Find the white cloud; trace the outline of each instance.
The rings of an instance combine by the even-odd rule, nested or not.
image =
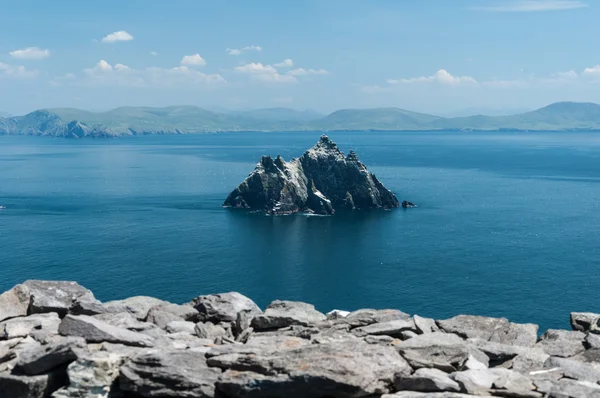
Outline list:
[[[106,60],[101,60],[93,68],[83,69],[83,77],[75,79],[69,78],[68,80],[73,84],[89,84],[112,85],[147,87],[188,87],[191,85],[203,85],[219,83],[226,83],[226,80],[221,76],[217,74],[206,74],[190,68],[186,66],[179,66],[171,68],[166,68],[152,67],[141,69],[134,69],[126,65],[120,64],[111,65]]]
[[[430,76],[424,76],[412,78],[396,79],[391,79],[387,80],[388,84],[396,85],[397,84],[429,83],[433,82],[445,85],[450,85],[469,84],[474,85],[478,84],[476,80],[469,76],[454,76],[444,69],[439,69],[434,75]]]
[[[316,75],[325,75],[330,73],[327,70],[323,69],[311,69],[297,68],[286,73],[289,75],[295,76]]]
[[[485,6],[474,7],[475,10],[493,12],[528,12],[551,11],[575,9],[588,7],[588,4],[582,1],[576,0],[515,0],[511,1],[498,2]]]
[[[563,72],[559,72],[555,74],[554,74],[553,78],[554,77],[557,79],[575,79],[579,77],[579,75],[573,70],[569,70],[571,71]]]
[[[279,63],[274,64],[275,67],[293,67],[294,63],[293,64],[293,60],[288,58],[283,61]]]
[[[152,51],[151,50],[150,55],[154,56],[158,56],[158,52]]]
[[[261,46],[251,45],[241,48],[242,49],[237,49],[227,48],[226,51],[229,55],[239,55],[247,51],[257,51],[259,52],[263,50]]]
[[[49,49],[41,49],[37,47],[27,47],[29,48],[19,49],[8,53],[11,57],[19,59],[34,60],[40,60],[48,57],[51,55]]]
[[[197,53],[193,55],[187,55],[182,58],[180,63],[183,65],[203,66],[206,65],[206,61],[200,56],[201,55]]]
[[[264,65],[261,63],[250,63],[245,65],[236,67],[235,71],[246,74],[252,75],[255,79],[268,82],[291,83],[297,82],[297,80],[294,76],[290,75],[282,75],[278,72],[276,68],[270,65]]]
[[[0,62],[0,78],[34,78],[38,76],[39,72],[35,70],[30,70],[21,65],[22,66],[15,66]]]
[[[133,36],[127,32],[125,31],[118,31],[110,34],[109,34],[100,40],[105,43],[113,43],[119,41],[129,41],[133,40]]]
[[[589,68],[585,68],[583,72],[583,75],[588,76],[592,76],[596,77],[596,76],[600,77],[600,65],[596,65],[596,66]]]

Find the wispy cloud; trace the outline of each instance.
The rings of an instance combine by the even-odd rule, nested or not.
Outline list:
[[[270,65],[264,65],[261,63],[249,63],[235,68],[236,72],[252,75],[254,79],[266,82],[285,83],[294,83],[298,81],[294,76],[285,74],[280,74],[274,66]]]
[[[105,43],[112,43],[120,41],[130,41],[134,39],[132,35],[125,31],[116,31],[105,36],[101,41]]]
[[[295,76],[318,75],[326,75],[330,73],[327,70],[323,69],[310,69],[299,68],[286,72],[290,75]]]
[[[588,4],[582,1],[576,0],[514,0],[512,1],[507,1],[491,3],[489,5],[483,6],[472,7],[473,10],[492,12],[529,12],[552,11],[576,9],[588,7]]]
[[[294,63],[293,64],[293,60],[288,58],[283,61],[279,63],[274,64],[275,67],[293,67]]]
[[[39,72],[35,70],[28,69],[21,65],[20,66],[16,66],[0,62],[0,78],[34,78],[38,76]]]
[[[584,86],[586,85],[600,83],[600,65],[586,68],[579,72],[572,70],[554,73],[550,75],[542,76],[533,74],[526,76],[522,76],[512,79],[503,79],[494,77],[485,79],[478,80],[469,76],[454,76],[444,69],[441,69],[432,76],[425,76],[387,80],[387,85],[359,85],[361,91],[370,94],[375,94],[393,92],[395,87],[402,85],[434,84],[457,87],[465,87],[505,89],[543,88],[563,86],[561,87],[569,87]]]
[[[290,58],[280,63],[273,65],[264,65],[261,63],[249,63],[235,68],[236,72],[252,75],[254,79],[267,82],[290,83],[294,83],[298,82],[298,77],[312,75],[326,75],[330,73],[324,69],[309,69],[299,68],[288,71],[284,73],[280,73],[276,67],[289,67],[294,64]]]
[[[477,85],[478,83],[473,77],[467,76],[454,76],[444,69],[439,69],[434,75],[428,76],[423,76],[411,78],[393,79],[387,80],[387,83],[393,85],[404,84],[427,83],[438,83],[444,85],[455,85],[466,84]]]
[[[239,55],[243,53],[244,52],[251,51],[255,51],[260,52],[264,49],[260,46],[255,45],[251,45],[241,48],[237,49],[231,48],[227,48],[226,51],[229,55]]]
[[[118,86],[157,87],[185,87],[226,83],[226,80],[218,74],[206,74],[183,65],[170,68],[150,67],[139,69],[135,69],[123,64],[118,63],[113,65],[104,60],[100,60],[94,67],[85,69],[79,74],[69,74],[53,79],[50,84],[57,85],[95,85]]]
[[[29,47],[27,48],[21,49],[10,52],[9,53],[10,56],[17,59],[34,60],[40,60],[48,57],[51,55],[49,49],[41,49],[37,47]]]
[[[155,57],[159,55],[158,52],[154,51],[151,51],[150,54],[151,55]]]
[[[181,65],[200,66],[204,66],[206,65],[206,61],[199,55],[201,54],[195,53],[197,54],[189,55],[185,55],[182,59],[180,63]]]

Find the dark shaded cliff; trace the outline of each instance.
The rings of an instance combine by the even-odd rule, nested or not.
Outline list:
[[[333,141],[324,134],[317,144],[307,151],[300,158],[285,162],[279,155],[275,160],[269,156],[262,157],[254,170],[237,188],[233,190],[224,202],[224,206],[257,210],[262,210],[270,214],[288,214],[301,211],[322,214],[333,214],[336,209],[365,209],[378,208],[389,209],[399,207],[398,199],[370,172],[352,150],[346,157]]]

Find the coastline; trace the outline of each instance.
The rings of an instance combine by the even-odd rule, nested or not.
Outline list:
[[[592,313],[571,313],[571,330],[549,330],[539,335],[537,325],[512,323],[508,319],[463,315],[443,320],[435,320],[405,313],[397,309],[364,309],[350,312],[339,310],[321,313],[312,304],[276,300],[263,310],[249,298],[234,292],[198,296],[182,306],[151,297],[135,297],[103,303],[97,300],[91,291],[74,282],[54,281],[27,281],[0,295],[0,395],[4,397],[45,397],[64,398],[87,397],[324,397],[447,397],[480,396],[529,397],[555,396],[568,397],[597,396],[600,392],[600,315]]]

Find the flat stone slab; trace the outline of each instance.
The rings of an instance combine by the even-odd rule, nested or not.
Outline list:
[[[263,314],[257,316],[252,320],[251,325],[255,330],[265,330],[282,328],[293,325],[307,325],[313,323],[317,323],[326,320],[326,316],[322,313],[316,310],[314,306],[310,304],[300,302],[282,301],[277,300],[269,305]]]
[[[30,293],[28,288],[23,285],[18,285],[10,290],[5,292],[0,295],[0,321],[16,317],[22,317],[27,315],[30,302]]]
[[[137,356],[129,360],[121,367],[119,383],[121,389],[126,392],[130,392],[142,397],[169,397],[210,398],[214,397],[215,384],[221,374],[221,370],[208,367],[203,353],[190,351],[158,351]]]
[[[92,343],[108,342],[136,346],[149,347],[153,346],[154,339],[146,335],[121,328],[113,326],[107,323],[89,316],[82,315],[78,316],[71,315],[67,315],[60,324],[59,331],[60,335],[83,337],[87,342]]]

